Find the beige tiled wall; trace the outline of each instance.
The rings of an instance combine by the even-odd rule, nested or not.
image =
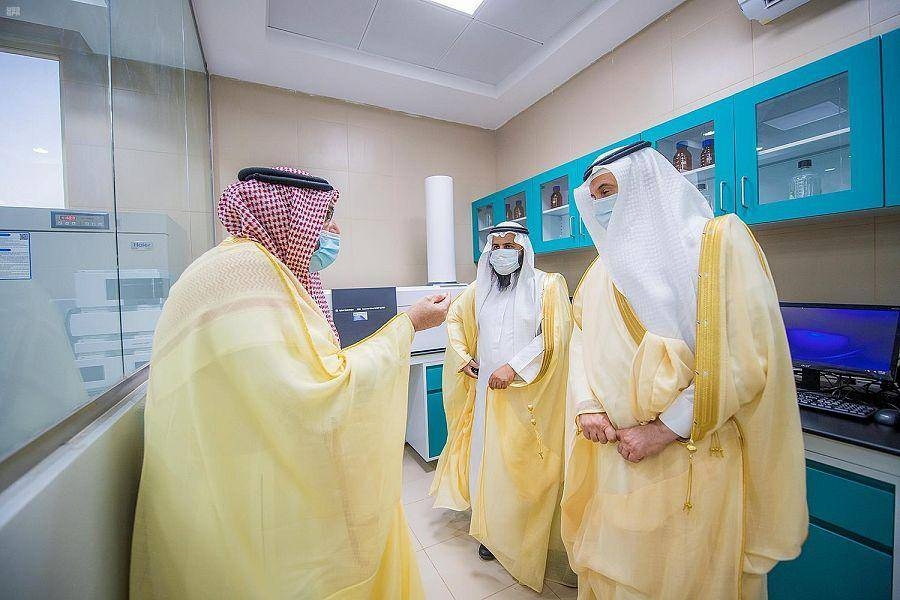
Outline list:
[[[497,190],[664,121],[892,29],[900,27],[900,3],[896,0],[816,0],[764,26],[747,20],[733,0],[688,0],[500,128],[497,134]],[[883,216],[832,220],[759,231],[759,238],[769,258],[783,300],[900,303],[900,218]],[[572,290],[596,252],[586,251],[545,256],[538,259],[539,267],[564,273]]]
[[[467,282],[475,276],[472,260],[470,202],[491,192],[496,186],[494,132],[333,100],[213,76],[212,95],[215,184],[216,196],[236,178],[237,171],[244,166],[293,165],[328,179],[341,193],[336,215],[343,234],[339,260],[322,273],[325,287],[347,287],[393,285],[420,285],[427,282],[424,198],[424,178],[430,175],[451,175],[454,183],[457,278]]]

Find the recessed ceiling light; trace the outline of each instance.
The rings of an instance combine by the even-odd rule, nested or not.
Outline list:
[[[48,154],[49,152],[48,150],[42,147],[33,147],[33,152],[40,154]]]
[[[471,15],[477,10],[484,0],[430,0],[431,2]]]

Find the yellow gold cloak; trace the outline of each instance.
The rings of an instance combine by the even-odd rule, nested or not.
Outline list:
[[[420,598],[424,596],[400,498],[408,380],[408,354],[414,330],[407,316],[401,314],[368,339],[341,351],[322,312],[286,267],[259,245],[247,240],[229,239],[196,261],[173,287],[156,332],[145,418],[145,454],[134,528],[131,571],[131,598],[302,598],[317,599]]]
[[[443,397],[448,426],[447,442],[439,460],[431,490],[436,506],[462,511],[474,504],[470,534],[490,549],[503,566],[520,582],[541,592],[545,578],[569,584],[574,583],[558,530],[558,507],[562,486],[565,388],[568,366],[568,345],[572,329],[571,308],[565,281],[560,274],[546,274],[542,296],[544,354],[540,372],[532,383],[515,382],[505,390],[486,390],[485,439],[479,481],[478,502],[470,503],[469,472],[470,445],[475,407],[476,381],[459,371],[477,354],[478,329],[475,314],[475,285],[470,285],[452,304],[447,322],[449,340],[443,372]]]
[[[696,358],[683,341],[661,338],[644,329],[598,259],[591,267],[576,292],[569,386],[566,483],[562,505],[562,533],[573,568],[579,576],[579,599],[763,598],[766,573],[778,562],[796,557],[806,536],[808,521],[805,492],[804,453],[791,362],[775,289],[764,256],[746,226],[733,215],[710,220],[701,246]],[[595,444],[576,433],[574,418],[591,401],[621,429],[654,420],[694,378],[695,386],[694,425],[690,441],[672,444],[657,455],[631,464],[618,455],[614,444]]]

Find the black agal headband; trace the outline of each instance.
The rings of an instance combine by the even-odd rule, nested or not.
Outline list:
[[[327,180],[309,175],[303,175],[284,170],[261,167],[247,167],[239,171],[238,176],[239,181],[255,180],[266,183],[289,186],[291,187],[311,189],[328,192],[334,189]]]
[[[489,234],[506,233],[512,232],[515,233],[521,233],[527,235],[529,234],[529,230],[525,226],[518,224],[514,225],[499,225],[494,227],[489,230]]]
[[[587,181],[592,171],[596,167],[610,164],[626,156],[651,146],[650,141],[637,141],[606,154],[600,156],[588,167],[583,176],[583,181]]]

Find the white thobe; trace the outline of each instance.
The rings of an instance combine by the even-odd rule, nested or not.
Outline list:
[[[517,374],[517,378],[529,383],[538,375],[543,360],[544,344],[540,325],[533,339],[523,348],[516,350],[514,339],[516,287],[516,279],[502,291],[498,290],[495,274],[491,282],[491,288],[478,315],[478,340],[476,360],[479,364],[479,374],[476,386],[476,394],[470,451],[469,480],[470,498],[475,502],[484,445],[486,398],[489,380],[494,370],[508,363]],[[536,278],[537,289],[542,289],[543,279],[541,272]]]

